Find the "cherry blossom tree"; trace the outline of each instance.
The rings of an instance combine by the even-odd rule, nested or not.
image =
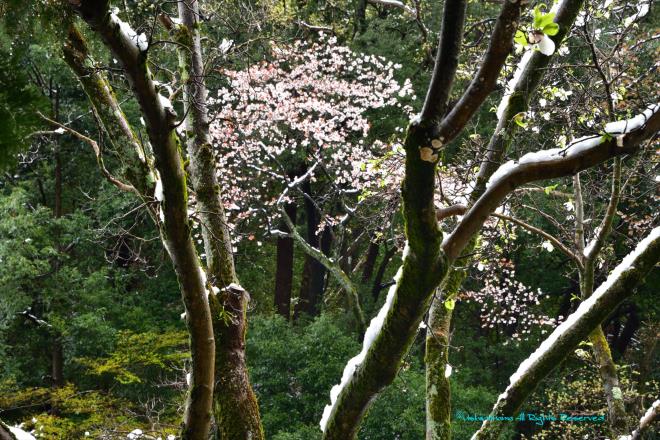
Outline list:
[[[216,151],[218,176],[225,188],[225,206],[230,209],[230,221],[237,229],[234,237],[239,241],[242,230],[249,231],[249,238],[279,231],[277,281],[284,279],[289,291],[282,294],[276,287],[276,302],[290,302],[290,284],[293,253],[290,247],[285,258],[283,249],[294,236],[309,256],[305,268],[309,275],[320,279],[321,289],[326,265],[333,272],[330,256],[330,238],[346,225],[359,203],[367,205],[368,188],[390,178],[383,173],[385,168],[372,166],[387,154],[386,144],[372,136],[369,118],[381,113],[410,115],[412,89],[409,79],[402,84],[393,77],[399,67],[381,57],[356,54],[337,43],[337,38],[321,34],[314,43],[297,41],[290,45],[273,45],[271,58],[239,71],[222,71],[229,83],[218,91],[211,129]],[[316,313],[320,291],[306,293],[302,288],[299,306],[308,313]],[[303,205],[307,222],[306,244],[295,230],[297,207]],[[282,215],[289,217],[293,225],[282,224]],[[280,312],[288,319],[289,311],[285,305]],[[311,263],[311,258],[325,261]]]

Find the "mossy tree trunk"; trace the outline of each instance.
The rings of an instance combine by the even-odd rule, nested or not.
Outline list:
[[[612,180],[612,189],[607,209],[591,245],[585,251],[584,212],[584,205],[579,173],[574,178],[575,214],[575,247],[582,264],[578,266],[581,296],[582,302],[592,295],[594,289],[595,265],[600,253],[611,231],[621,192],[621,158],[616,158],[613,165]],[[611,350],[601,325],[598,325],[589,336],[592,352],[596,360],[608,408],[608,422],[615,438],[628,432],[624,400]]]
[[[181,24],[175,26],[174,33],[179,43],[179,57],[180,73],[184,88],[184,110],[186,114],[187,151],[190,162],[191,185],[195,192],[206,256],[206,266],[211,285],[219,289],[209,295],[215,338],[215,379],[213,396],[216,439],[231,440],[258,440],[264,437],[257,400],[250,383],[245,356],[245,336],[247,328],[247,307],[249,299],[248,293],[241,287],[235,271],[231,240],[221,196],[221,190],[216,177],[216,170],[210,138],[204,65],[199,30],[199,2],[195,0],[182,0],[177,3]]]
[[[123,31],[120,21],[109,11],[109,0],[70,0],[69,4],[101,39],[121,65],[142,113],[145,123],[154,158],[153,163],[163,190],[159,206],[162,217],[160,228],[163,242],[173,263],[178,280],[186,312],[186,320],[190,336],[192,368],[181,433],[183,439],[206,440],[209,432],[213,401],[215,348],[213,326],[208,296],[209,288],[199,262],[199,257],[191,236],[191,228],[188,216],[188,191],[185,172],[183,168],[182,147],[175,129],[176,115],[173,108],[166,103],[157,91],[148,67],[148,49],[143,47]]]

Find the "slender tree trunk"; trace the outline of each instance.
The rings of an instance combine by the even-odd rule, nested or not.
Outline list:
[[[154,180],[158,180],[163,192],[157,195],[158,200],[157,207],[161,215],[160,229],[164,245],[172,261],[179,283],[186,314],[186,321],[190,336],[192,367],[181,432],[182,440],[206,440],[209,432],[213,402],[215,345],[209,298],[212,288],[207,281],[191,236],[191,229],[188,216],[188,191],[181,144],[175,129],[177,116],[172,105],[158,93],[149,70],[147,46],[137,43],[124,29],[128,25],[109,12],[109,0],[82,0],[68,3],[98,35],[119,62],[135,96],[143,116],[150,142],[153,148]]]
[[[277,242],[275,289],[274,301],[277,313],[284,317],[288,321],[291,316],[291,299],[293,276],[294,252],[294,240],[290,237],[278,237]],[[285,205],[284,209],[295,225],[296,222],[296,214],[297,208],[294,202]],[[287,225],[283,222],[282,227],[285,232],[290,232]]]
[[[326,270],[324,266],[315,259],[309,255],[306,255],[298,300],[296,307],[296,317],[300,316],[301,313],[305,313],[311,316],[316,316],[319,311],[319,305],[322,295]],[[323,244],[317,232],[320,221],[317,210],[310,198],[312,197],[311,186],[308,180],[302,184],[303,191],[306,195],[303,206],[305,210],[307,233],[307,242],[314,248],[320,249],[326,253],[323,248]]]
[[[372,240],[369,244],[368,250],[362,273],[362,281],[367,282],[372,277],[375,264],[376,260],[378,256],[380,247],[380,243],[376,240]]]
[[[366,18],[367,0],[357,0],[356,7],[355,19],[354,28],[354,35],[358,35],[363,33],[366,29]]]
[[[64,359],[62,343],[60,338],[56,336],[53,336],[51,348],[51,355],[52,369],[51,373],[52,379],[52,388],[61,388],[64,384],[63,370],[64,368]]]
[[[452,311],[443,302],[436,299],[432,303],[429,313],[425,358],[426,372],[426,440],[446,440],[451,439],[451,394],[448,365],[450,341],[450,330]]]
[[[385,252],[381,261],[378,267],[374,280],[372,288],[372,296],[374,299],[374,301],[378,299],[380,292],[382,288],[383,279],[388,266],[391,260],[396,253],[396,247],[392,246],[391,248],[386,248]]]
[[[623,435],[627,430],[627,422],[626,417],[625,404],[617,373],[616,368],[609,345],[600,324],[589,334],[589,340],[592,344],[591,348],[598,365],[598,369],[607,403],[608,409],[608,422],[615,435]],[[592,264],[588,264],[586,268],[580,273],[583,301],[590,297],[593,292],[594,269]]]
[[[610,233],[620,194],[621,161],[618,157],[614,162],[614,168],[612,186],[612,192],[608,208],[592,246],[585,253],[584,226],[584,212],[582,190],[579,173],[574,176],[575,216],[575,241],[578,254],[582,260],[582,268],[579,268],[580,288],[582,301],[586,300],[593,294],[595,270],[595,262],[604,242]],[[599,367],[599,371],[608,408],[608,421],[614,436],[622,435],[627,432],[627,425],[625,405],[623,396],[611,351],[601,325],[598,325],[589,336],[593,353]]]
[[[64,384],[64,379],[63,375],[64,365],[64,357],[61,336],[57,330],[50,331],[51,337],[51,375],[53,388],[61,388]],[[63,196],[62,179],[62,163],[59,139],[54,142],[54,159],[55,164],[54,177],[54,204],[53,215],[56,220],[62,218],[62,200]],[[54,93],[53,111],[52,114],[54,120],[59,122],[59,88],[53,88],[51,93]],[[58,251],[61,251],[58,235],[58,241],[57,245]],[[55,271],[59,270],[59,264],[55,263]]]
[[[623,329],[616,339],[615,344],[615,356],[618,360],[623,357],[634,335],[640,327],[640,323],[637,305],[632,304]]]

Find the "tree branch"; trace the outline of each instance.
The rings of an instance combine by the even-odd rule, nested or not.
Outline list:
[[[579,256],[574,253],[563,244],[560,240],[549,233],[541,229],[527,223],[519,219],[505,215],[496,213],[492,213],[491,216],[514,223],[527,230],[544,238],[549,241],[562,252],[576,263],[581,269],[582,263]]]
[[[458,58],[462,42],[467,2],[466,0],[447,0],[444,5],[442,25],[438,45],[434,69],[423,108],[420,115],[420,122],[423,124],[427,122],[439,121],[446,111],[447,102],[450,95],[458,64]]]
[[[615,157],[635,152],[642,142],[654,136],[660,129],[660,105],[653,105],[642,114],[628,121],[619,121],[614,124],[636,121],[633,130],[613,138],[597,137],[578,140],[565,149],[544,150],[523,156],[517,164],[512,161],[502,166],[489,180],[486,191],[472,206],[451,234],[443,243],[443,249],[450,260],[457,258],[467,243],[506,196],[521,185],[535,181],[571,175]]]
[[[510,384],[500,396],[491,413],[492,417],[512,416],[520,407],[540,382],[588,336],[621,302],[630,297],[649,271],[654,268],[660,257],[660,227],[656,227],[612,272],[605,283],[598,288],[591,297],[581,303],[576,312],[570,315],[539,347],[531,356],[521,363],[518,369],[511,377]],[[496,439],[502,427],[501,423],[486,420],[472,438],[473,440]]]
[[[462,130],[495,87],[500,72],[513,46],[513,37],[516,30],[523,1],[516,1],[506,0],[495,24],[488,49],[481,64],[472,81],[457,103],[434,131],[432,138],[439,140],[442,144],[446,144],[455,138]]]

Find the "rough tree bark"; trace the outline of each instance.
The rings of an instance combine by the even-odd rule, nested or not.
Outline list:
[[[452,268],[446,283],[431,305],[430,317],[440,315],[443,319],[429,320],[429,330],[427,334],[426,357],[427,394],[426,399],[427,422],[426,439],[450,439],[451,409],[449,380],[443,376],[448,364],[446,348],[451,341],[434,340],[436,333],[445,334],[444,328],[449,328],[452,311],[445,308],[444,302],[455,298],[466,275],[465,271],[459,268]],[[514,123],[513,118],[516,114],[527,110],[531,99],[553,58],[534,51],[522,70],[519,80],[510,92],[497,125],[490,140],[480,167],[475,188],[470,197],[470,203],[474,204],[486,189],[486,184],[501,162],[509,148],[518,125]],[[583,0],[563,1],[554,21],[559,25],[559,33],[552,38],[558,48],[566,36],[583,4]],[[464,250],[461,266],[467,266],[474,260],[469,255],[473,253],[475,243],[473,239]],[[445,214],[452,215],[450,206]],[[439,327],[434,327],[437,322]]]
[[[377,394],[395,378],[402,360],[413,341],[420,322],[430,303],[432,295],[448,271],[451,262],[464,247],[466,243],[451,243],[447,249],[437,222],[434,201],[437,154],[424,154],[452,141],[474,114],[495,86],[497,77],[512,46],[513,36],[520,13],[521,3],[506,1],[494,28],[489,48],[475,77],[457,103],[439,124],[437,111],[446,107],[446,102],[430,103],[435,100],[446,100],[448,95],[443,89],[434,87],[435,83],[451,85],[455,74],[455,68],[447,68],[439,60],[421,116],[409,125],[404,144],[406,154],[404,179],[402,185],[403,214],[405,223],[404,231],[408,242],[396,284],[391,291],[391,300],[385,303],[387,313],[383,321],[373,323],[366,333],[363,350],[356,360],[349,362],[348,380],[340,386],[339,393],[326,409],[321,423],[325,439],[348,439],[355,438],[362,417]],[[460,40],[439,42],[456,47],[448,51],[451,58],[460,46]],[[448,60],[448,66],[458,65]],[[466,231],[471,237],[476,231]],[[426,111],[430,107],[438,110]]]

